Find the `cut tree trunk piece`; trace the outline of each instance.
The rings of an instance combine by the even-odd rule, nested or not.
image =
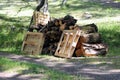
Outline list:
[[[83,34],[80,38],[82,43],[90,43],[88,44],[97,43],[101,43],[101,37],[99,33],[92,33],[88,34]]]
[[[89,44],[96,43],[101,43],[101,37],[99,33],[92,33],[88,34],[82,33],[82,34],[80,37],[76,47],[76,49],[82,48],[80,47],[84,44],[81,43],[91,43]],[[82,30],[80,31],[82,32]]]
[[[76,46],[79,38],[81,34],[81,31],[71,30],[64,30],[59,43],[57,49],[55,53],[55,57],[56,56],[67,58],[71,58],[75,49]]]
[[[83,42],[81,38],[80,40],[81,37],[81,35],[76,46],[76,49],[80,49],[82,45]]]
[[[85,26],[80,26],[80,29],[85,33],[94,33],[98,32],[98,30],[97,26],[93,23],[94,24],[83,25]]]
[[[83,48],[79,48],[81,49],[78,49],[75,51],[75,55],[78,57],[84,56],[84,52]]]
[[[106,49],[107,50],[108,49],[107,45],[103,44],[104,43],[96,44],[92,44],[82,43],[83,46],[92,48],[97,50],[100,49]]]
[[[106,48],[100,49],[95,49],[88,47],[83,47],[84,51],[83,55],[84,53],[84,56],[95,56],[102,55],[102,56],[106,55],[107,51]]]
[[[102,44],[85,44],[85,43],[81,45],[80,48],[75,51],[75,53],[77,57],[82,56],[95,56],[102,55],[106,55],[108,51],[108,47],[105,45],[101,43]]]

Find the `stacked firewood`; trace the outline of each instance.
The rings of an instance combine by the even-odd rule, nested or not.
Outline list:
[[[102,41],[101,36],[98,32],[98,29],[96,25],[94,24],[90,24],[88,25],[82,26],[81,25],[80,30],[82,30],[82,35],[80,37],[76,47],[75,54],[77,56],[95,56],[102,55],[106,55],[108,48]]]
[[[94,24],[90,24],[82,26],[80,26],[76,25],[77,20],[73,17],[69,15],[66,15],[64,18],[56,19],[51,20],[46,27],[41,30],[41,32],[45,34],[45,44],[44,44],[42,53],[45,54],[49,54],[54,55],[55,52],[57,48],[58,44],[58,43],[60,40],[63,30],[80,30],[82,33],[80,37],[75,50],[74,55],[79,56],[90,56],[105,55],[107,52],[107,46],[104,44],[103,43],[101,37],[102,36],[98,33],[98,29],[96,25]]]
[[[55,52],[57,48],[59,40],[60,40],[63,30],[69,30],[74,29],[77,27],[75,25],[77,21],[78,20],[74,19],[75,18],[69,15],[66,15],[65,17],[58,19],[54,19],[49,21],[47,25],[41,29],[40,28],[40,32],[44,33],[45,35],[45,40],[42,52],[43,54],[47,54],[54,55]]]

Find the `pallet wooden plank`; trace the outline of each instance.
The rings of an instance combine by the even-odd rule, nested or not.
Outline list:
[[[33,55],[41,53],[44,42],[44,37],[43,33],[31,32],[27,32],[24,38],[24,40],[22,46],[21,51],[28,54],[33,54]]]
[[[60,40],[59,44],[55,53],[55,57],[56,56],[67,58],[71,58],[72,56],[78,41],[80,36],[80,30],[64,30]]]

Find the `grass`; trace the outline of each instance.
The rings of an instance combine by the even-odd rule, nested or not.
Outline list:
[[[54,80],[58,80],[57,79],[62,80],[66,79],[64,80],[80,80],[78,79],[83,80],[79,78],[81,77],[79,77],[75,76],[66,74],[61,72],[50,69],[42,65],[33,64],[25,62],[21,62],[13,61],[9,59],[1,57],[0,58],[0,72],[5,72],[6,71],[10,72],[12,70],[17,68],[16,72],[19,74],[24,74],[22,75],[29,74],[27,75],[31,74],[31,75],[35,74],[39,74],[44,75],[43,79],[39,79],[42,80],[49,80],[47,79],[52,80],[50,79]]]
[[[120,37],[120,26],[119,28],[120,24],[120,23],[114,22],[109,22],[107,23],[101,23],[103,24],[99,23],[98,25],[99,27],[99,31],[101,34],[102,38],[105,44],[106,43],[109,47],[109,48],[108,56],[112,56],[110,57],[114,56],[118,56],[120,51],[119,49],[120,47],[120,41],[119,43]]]
[[[114,16],[118,16],[120,12],[118,8],[113,8],[110,6],[106,6],[101,4],[103,3],[92,2],[94,1],[91,2],[90,0],[86,1],[82,0],[71,0],[67,1],[67,5],[61,9],[60,5],[59,7],[60,3],[60,0],[57,0],[57,1],[53,3],[54,2],[50,2],[49,4],[50,6],[49,8],[52,16],[56,17],[60,16],[58,17],[62,17],[63,15],[70,14],[78,18],[80,18],[82,14],[86,12],[90,12],[93,16],[93,18],[109,17],[112,16],[110,17]]]

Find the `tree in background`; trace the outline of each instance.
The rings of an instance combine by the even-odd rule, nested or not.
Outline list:
[[[61,5],[61,7],[65,6],[67,1],[68,0],[62,0]],[[43,0],[36,0],[38,4]],[[57,1],[58,0],[53,0],[53,2]]]
[[[66,4],[67,0],[62,0],[61,7],[66,6]]]
[[[37,0],[38,4],[34,12],[30,22],[29,29],[27,30],[32,31],[34,30],[32,29],[36,29],[38,31],[44,26],[48,23],[49,19],[49,15],[48,6],[48,0]]]

